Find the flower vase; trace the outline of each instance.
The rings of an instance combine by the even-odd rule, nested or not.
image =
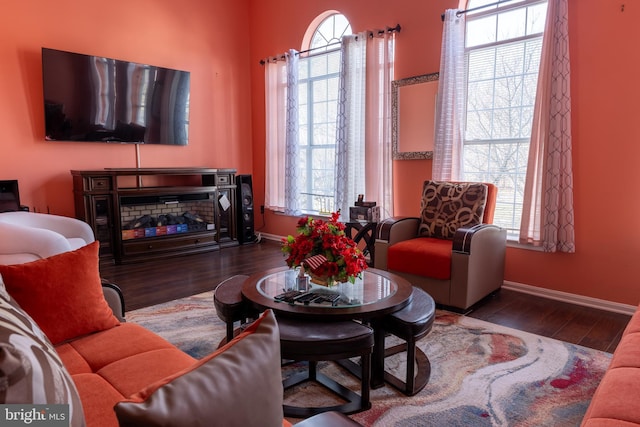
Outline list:
[[[323,286],[329,288],[337,287],[339,283],[344,283],[348,281],[348,279],[335,280],[334,278],[325,276],[319,276],[308,271],[310,278],[310,282],[316,285]]]
[[[332,287],[335,283],[334,281],[329,278],[325,276],[319,276],[309,272],[310,280],[312,283],[318,285],[326,287]]]

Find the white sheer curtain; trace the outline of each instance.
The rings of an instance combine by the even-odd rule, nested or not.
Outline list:
[[[357,35],[350,35],[343,37],[341,48],[340,82],[338,105],[336,151],[335,190],[335,208],[341,210],[343,219],[348,218],[349,208],[354,202],[359,194],[365,194],[365,144],[366,60],[367,33],[364,32]]]
[[[438,88],[436,115],[434,148],[432,176],[434,180],[451,181],[459,180],[462,175],[462,161],[465,97],[465,60],[464,56],[465,38],[465,15],[456,16],[458,11],[449,9],[445,13]]]
[[[359,34],[344,37],[342,42],[341,77],[339,98],[336,155],[336,208],[342,211],[344,221],[358,194],[364,194],[367,201],[375,201],[380,208],[382,219],[393,215],[391,132],[391,82],[393,81],[394,33],[375,34],[364,32]]]
[[[393,80],[395,34],[385,30],[384,34],[377,34],[372,38],[367,36],[367,47],[366,120],[366,139],[365,146],[366,180],[365,199],[377,202],[380,207],[380,214],[382,219],[393,215],[393,170],[391,132],[391,84]]]
[[[265,207],[294,215],[299,214],[298,197],[299,192],[298,141],[298,89],[297,85],[298,75],[298,56],[296,51],[292,50],[285,54],[285,61],[268,61],[265,65],[266,154],[265,201]]]
[[[268,61],[265,65],[265,88],[266,142],[265,197],[265,207],[277,211],[284,211],[285,201],[285,177],[284,172],[286,132],[286,100],[287,86],[286,63],[282,61]]]
[[[567,15],[568,11],[567,0],[548,0],[546,26],[544,34],[536,100],[534,110],[534,119],[525,187],[523,212],[520,233],[520,243],[541,246],[546,252],[575,252],[571,128],[571,114],[569,43]]]
[[[386,33],[382,35],[371,37],[372,33],[363,33],[356,36],[347,36],[343,42],[337,125],[336,160],[336,209],[340,209],[345,217],[359,194],[365,194],[366,200],[376,201],[381,208],[382,218],[393,215],[391,132],[391,84],[393,80],[394,34]],[[286,62],[266,63],[266,126],[267,130],[266,153],[266,187],[265,206],[289,215],[301,215],[299,200],[301,177],[299,158],[297,64],[297,52],[289,51]]]

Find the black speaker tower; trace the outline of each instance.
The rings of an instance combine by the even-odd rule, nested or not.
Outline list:
[[[254,207],[252,183],[252,179],[251,175],[237,175],[236,178],[237,212],[237,230],[238,240],[240,244],[253,243],[256,241],[256,237],[254,233]]]

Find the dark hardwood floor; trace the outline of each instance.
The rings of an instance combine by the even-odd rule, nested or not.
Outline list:
[[[100,263],[101,275],[119,285],[123,291],[127,311],[136,309],[211,290],[221,281],[235,274],[249,274],[266,269],[285,265],[279,242],[262,241],[262,243],[245,245],[202,254],[183,256],[134,264],[116,265],[109,262]],[[630,316],[571,304],[503,289],[478,304],[467,316],[548,337],[608,352],[614,352]]]
[[[614,351],[631,316],[553,300],[506,289],[503,289],[482,301],[468,316],[509,327],[611,353]]]

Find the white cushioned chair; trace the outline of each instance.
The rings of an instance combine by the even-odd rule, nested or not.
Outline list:
[[[87,223],[74,218],[56,215],[19,211],[0,213],[0,264],[4,265],[25,263],[79,248],[95,240],[93,231]]]

